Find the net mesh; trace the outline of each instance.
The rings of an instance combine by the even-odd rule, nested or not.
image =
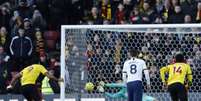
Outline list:
[[[67,81],[66,84],[66,93],[69,94],[79,93],[84,94],[88,93],[83,89],[86,82],[92,82],[95,86],[94,92],[87,92],[90,94],[93,96],[93,94],[103,94],[106,92],[116,92],[120,89],[108,88],[104,87],[104,92],[99,87],[102,82],[107,83],[114,83],[122,81],[122,70],[124,61],[128,58],[128,49],[132,47],[139,49],[140,53],[138,57],[144,59],[146,62],[147,66],[150,70],[151,86],[152,89],[148,92],[144,90],[146,92],[160,99],[162,97],[168,101],[168,96],[157,96],[165,92],[162,88],[162,85],[160,77],[159,70],[162,66],[165,66],[173,62],[173,58],[176,52],[183,52],[185,56],[186,62],[190,64],[193,72],[193,84],[189,91],[194,93],[201,91],[200,85],[201,85],[200,79],[201,75],[201,45],[200,47],[201,39],[201,33],[199,33],[200,29],[198,28],[173,28],[151,29],[146,28],[142,29],[139,28],[137,29],[112,28],[114,29],[66,29],[66,71],[67,69],[66,76]]]

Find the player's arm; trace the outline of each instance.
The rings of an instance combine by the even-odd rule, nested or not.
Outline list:
[[[193,80],[191,68],[188,64],[187,73],[188,85],[191,86],[192,84],[192,78]]]
[[[61,80],[55,77],[55,76],[50,74],[49,72],[45,72],[45,74],[44,75],[48,77],[48,78],[53,80],[55,81],[59,81]]]
[[[144,69],[145,78],[147,82],[148,85],[150,85],[150,81],[149,70],[148,69]]]
[[[126,63],[124,63],[122,74],[122,79],[124,84],[126,84],[127,80],[127,74],[126,67]]]
[[[164,66],[166,67],[162,67],[160,70],[160,76],[162,80],[163,83],[166,83],[165,76],[165,75],[168,71],[168,67]]]
[[[57,78],[53,75],[52,75],[46,70],[44,66],[40,65],[42,66],[39,68],[41,73],[46,76],[50,79],[54,80],[55,81],[62,81],[62,80]]]
[[[21,71],[20,73],[17,73],[12,79],[10,83],[7,87],[7,89],[13,88],[13,87],[15,84],[17,80],[18,79],[22,77]]]
[[[147,85],[150,86],[150,80],[149,71],[147,67],[145,62],[143,62],[143,69],[145,76],[146,82],[147,80]]]

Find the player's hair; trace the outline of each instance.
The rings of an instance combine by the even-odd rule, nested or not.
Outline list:
[[[175,55],[175,61],[178,62],[184,62],[185,61],[184,56],[182,53],[179,53]]]
[[[130,55],[133,57],[137,57],[138,55],[138,50],[133,48],[129,50]]]

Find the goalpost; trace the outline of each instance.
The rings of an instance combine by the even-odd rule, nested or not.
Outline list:
[[[164,66],[172,62],[173,57],[176,52],[184,52],[186,60],[191,66],[193,71],[193,85],[190,90],[189,96],[192,101],[196,100],[201,99],[200,92],[201,90],[199,86],[201,82],[198,77],[201,77],[201,44],[201,24],[142,24],[140,25],[61,25],[61,55],[60,59],[61,63],[61,78],[66,79],[61,83],[60,94],[60,100],[63,101],[68,97],[72,97],[78,100],[81,98],[97,98],[104,97],[104,92],[116,92],[117,90],[106,88],[103,87],[104,91],[100,88],[100,83],[104,82],[105,83],[121,82],[121,74],[122,66],[123,62],[127,59],[127,51],[129,47],[137,48],[141,51],[138,57],[144,59],[151,72],[151,82],[152,90],[149,92],[145,90],[147,94],[157,98],[160,101],[169,101],[169,95],[162,89],[162,85],[159,76],[159,69]],[[94,92],[88,92],[84,90],[84,86],[86,82],[90,82],[94,83],[95,87]],[[113,100],[116,101],[121,101],[119,100]]]

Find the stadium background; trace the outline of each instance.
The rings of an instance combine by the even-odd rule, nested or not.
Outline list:
[[[45,66],[47,69],[55,71],[55,76],[59,77],[60,65],[59,67],[60,43],[60,26],[62,25],[77,24],[75,25],[84,24],[144,24],[189,23],[200,23],[201,15],[201,3],[197,0],[83,0],[11,0],[1,0],[0,3],[0,45],[0,94],[6,94],[11,93],[16,94],[20,94],[19,85],[16,85],[14,92],[7,92],[5,89],[14,74],[21,69],[32,62],[38,62]],[[103,32],[106,36],[101,36],[96,32],[90,32],[86,34],[88,39],[87,46],[87,50],[86,54],[90,60],[87,65],[90,69],[89,72],[94,72],[90,77],[90,81],[96,83],[100,81],[111,82],[116,82],[121,78],[121,74],[116,73],[121,66],[126,57],[126,48],[121,46],[125,46],[129,45],[126,40],[126,36],[116,37],[112,35],[117,35],[120,33],[108,32]],[[174,50],[175,45],[182,40],[182,46],[175,46],[179,48],[181,47],[188,53],[187,62],[191,64],[197,78],[201,76],[200,69],[201,58],[200,47],[200,36],[198,32],[196,35],[189,34],[185,36],[167,36],[171,42],[166,42],[172,45],[163,48],[166,50]],[[160,43],[167,40],[164,36],[157,35],[149,36],[145,36],[143,32],[137,36],[129,36],[132,38],[145,37],[149,39],[146,43],[152,44],[151,48],[155,48],[156,49],[151,49],[145,45],[140,45],[145,52],[142,51],[141,57],[145,59],[149,64],[152,74],[151,74],[153,81],[160,83],[158,76],[158,69],[165,63],[171,62],[170,60],[160,61],[156,60],[159,58],[170,58],[163,55],[167,53],[154,53],[149,50],[157,51],[157,47],[160,47]],[[25,31],[24,35],[30,38],[31,42],[29,45],[21,43],[16,42],[15,47],[13,47],[12,41],[18,34],[18,29],[24,29]],[[200,84],[199,79],[195,79],[194,86],[190,91],[196,92],[200,92],[199,84]],[[72,54],[76,54],[77,45],[69,39],[68,44],[72,49]],[[103,63],[103,58],[107,58],[107,55],[111,55],[111,62],[108,67],[106,69],[107,63]],[[111,42],[103,43],[105,37],[108,37]],[[161,90],[160,86],[156,87],[153,92],[158,92]],[[102,69],[105,79],[98,75]],[[158,58],[153,62],[154,59],[146,58],[150,56]],[[109,46],[103,48],[108,49],[108,51],[100,49],[104,46]],[[59,84],[52,83],[55,89]],[[97,66],[99,62],[104,67]],[[22,53],[18,52],[21,50],[27,50]],[[113,52],[115,54],[110,54],[110,48]],[[162,39],[157,45],[158,39]],[[169,51],[172,56],[174,52]],[[154,65],[154,62],[161,64]],[[57,88],[54,92],[58,93]],[[94,61],[96,65],[92,65]],[[98,68],[99,71],[94,71]],[[122,33],[123,36],[126,33]],[[24,47],[20,47],[21,44]],[[95,90],[94,92],[99,92]],[[31,54],[27,53],[31,52]],[[116,78],[109,78],[114,77]]]

